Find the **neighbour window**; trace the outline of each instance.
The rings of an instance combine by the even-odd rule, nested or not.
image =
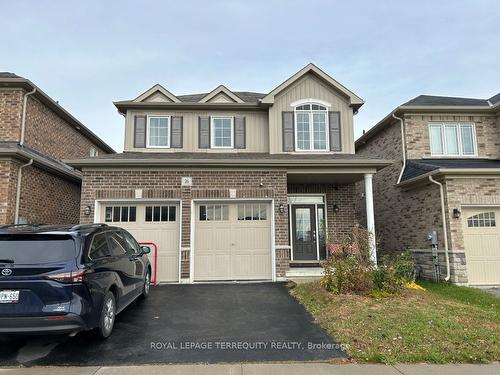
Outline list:
[[[251,203],[248,204],[238,204],[238,221],[261,220],[267,220],[267,204]]]
[[[109,206],[105,208],[105,222],[136,222],[136,206]]]
[[[468,123],[430,123],[429,128],[431,155],[435,156],[475,156],[477,153],[477,148],[475,138],[475,129],[474,124]]]
[[[148,117],[148,127],[147,131],[148,137],[147,147],[155,147],[170,148],[170,136],[169,138],[170,130],[170,116],[160,116],[154,117],[150,116],[152,117]]]
[[[174,222],[176,219],[176,206],[146,206],[145,213],[145,222]]]
[[[296,150],[303,151],[324,151],[328,150],[328,111],[326,107],[319,104],[309,103],[296,106],[295,109],[295,134]]]
[[[92,147],[90,150],[90,157],[97,157],[98,155],[98,150],[96,148]]]
[[[211,143],[213,148],[233,148],[234,143],[233,134],[234,136],[233,126],[234,128],[233,117],[211,117],[211,132],[212,138]]]
[[[214,204],[216,205],[200,205],[200,210],[199,215],[200,221],[227,221],[229,218],[229,205],[220,205]]]
[[[484,212],[486,213],[481,213],[467,218],[467,223],[468,227],[496,227],[495,213],[493,212]]]

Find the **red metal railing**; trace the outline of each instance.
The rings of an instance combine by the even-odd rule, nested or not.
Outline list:
[[[156,243],[152,242],[139,242],[139,245],[143,246],[149,246],[153,247],[154,254],[154,258],[153,262],[154,266],[153,275],[153,285],[156,286],[157,286],[157,267],[158,259],[157,261],[158,255],[158,247]]]

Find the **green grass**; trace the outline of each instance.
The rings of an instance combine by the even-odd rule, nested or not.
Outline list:
[[[476,289],[429,282],[419,282],[427,291],[407,290],[402,296],[380,299],[355,295],[334,295],[324,290],[318,283],[299,284],[291,292],[311,313],[320,325],[324,328],[340,342],[348,345],[348,354],[358,362],[405,363],[427,362],[432,363],[481,363],[500,360],[500,299]]]

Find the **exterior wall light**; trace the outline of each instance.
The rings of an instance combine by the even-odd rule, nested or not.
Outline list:
[[[89,216],[90,215],[92,210],[90,206],[85,206],[83,212],[85,216]]]
[[[461,214],[461,212],[458,208],[454,208],[453,211],[453,217],[456,219],[460,218]]]
[[[279,206],[279,211],[282,215],[285,211],[285,208],[282,202]]]
[[[333,208],[333,212],[336,213],[339,211],[339,206],[336,204],[334,204],[332,208]]]

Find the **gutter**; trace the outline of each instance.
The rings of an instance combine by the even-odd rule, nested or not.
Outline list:
[[[21,184],[22,174],[23,168],[24,168],[33,164],[33,159],[30,159],[29,162],[20,166],[18,171],[17,182],[16,195],[15,210],[14,224],[19,224],[19,212],[20,204]]]
[[[398,117],[393,113],[392,112],[392,117],[397,120],[400,121],[401,132],[401,136],[402,154],[403,162],[401,170],[398,178],[397,183],[398,184],[400,183],[405,169],[406,167],[406,151],[405,142],[404,121],[402,118]]]
[[[30,95],[34,95],[37,90],[36,86],[35,88],[34,86],[33,90],[25,94],[23,100],[23,108],[22,112],[21,129],[20,140],[19,144],[22,146],[24,145],[25,129],[26,119],[27,101],[27,97]]]
[[[443,184],[433,179],[433,177],[429,175],[429,181],[439,186],[440,190],[440,194],[442,219],[443,231],[445,250],[445,258],[447,274],[445,278],[445,282],[450,280],[450,265],[448,251],[447,223],[445,210],[444,195],[444,191]]]

